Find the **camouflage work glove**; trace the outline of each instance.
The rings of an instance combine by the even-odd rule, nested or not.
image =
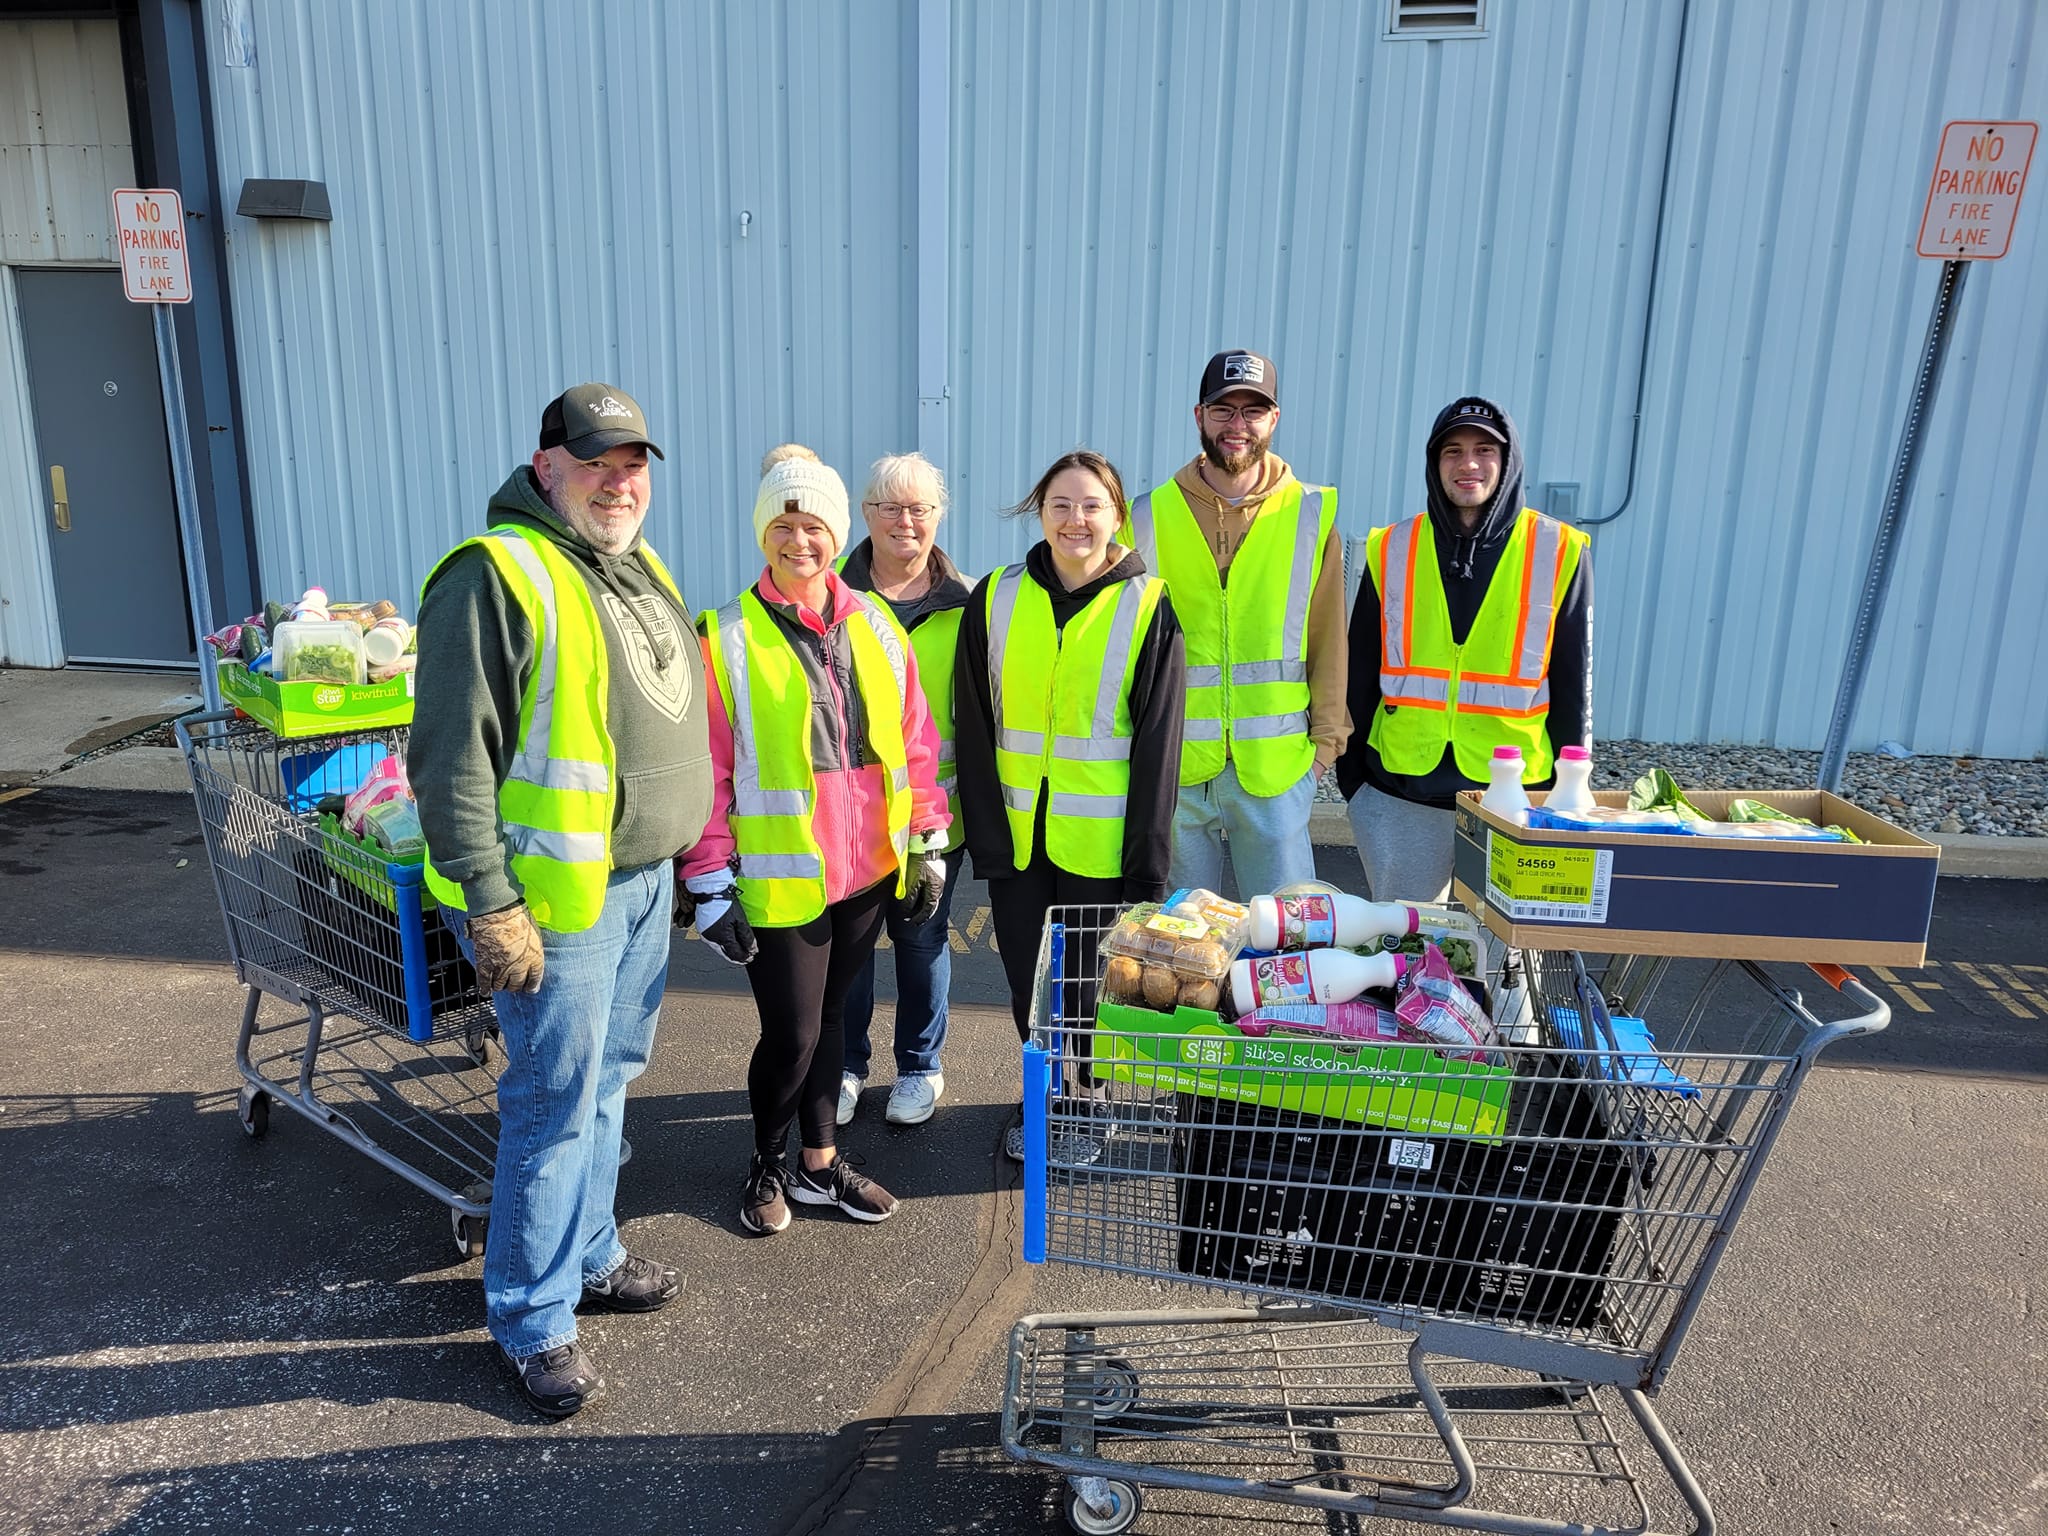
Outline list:
[[[467,925],[480,985],[486,993],[500,991],[534,993],[541,988],[544,972],[544,956],[541,935],[523,901],[501,910],[469,918]]]

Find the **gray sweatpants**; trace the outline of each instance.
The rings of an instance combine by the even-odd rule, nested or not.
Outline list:
[[[1371,898],[1378,901],[1441,902],[1447,900],[1452,876],[1454,811],[1423,806],[1385,794],[1369,784],[1362,784],[1348,803],[1348,813]]]

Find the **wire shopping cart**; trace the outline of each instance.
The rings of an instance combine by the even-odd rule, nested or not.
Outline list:
[[[1048,914],[1025,1064],[1025,1258],[1237,1297],[1235,1304],[1028,1315],[1012,1329],[1001,1420],[1005,1451],[1067,1475],[1066,1518],[1079,1533],[1120,1533],[1136,1520],[1144,1485],[1476,1530],[1585,1536],[1650,1532],[1670,1512],[1711,1533],[1712,1508],[1649,1401],[1665,1378],[1808,1069],[1831,1042],[1887,1026],[1887,1006],[1839,967],[1812,967],[1859,1012],[1827,1021],[1787,982],[1756,964],[1551,953],[1521,955],[1527,1000],[1499,1050],[1484,1052],[1295,1035],[1248,1038],[1209,1015],[1096,1006],[1097,948],[1119,909],[1081,906]]]
[[[400,727],[314,738],[281,739],[259,724],[222,711],[177,723],[233,961],[246,993],[236,1050],[241,1128],[253,1138],[266,1134],[271,1101],[284,1104],[448,1206],[457,1249],[469,1257],[483,1252],[498,1131],[493,1007],[422,885],[419,866],[389,862],[317,811],[323,796],[354,787],[387,752],[404,754],[409,730]],[[296,1016],[264,1023],[260,1016],[265,995],[285,1003]]]

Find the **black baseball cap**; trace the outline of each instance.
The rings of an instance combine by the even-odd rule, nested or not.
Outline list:
[[[602,383],[585,383],[571,388],[549,403],[543,412],[538,445],[542,450],[561,446],[580,459],[590,460],[616,446],[642,443],[657,459],[666,457],[651,438],[642,408],[624,391]]]
[[[1277,369],[1269,358],[1242,348],[1218,353],[1210,359],[1202,374],[1199,403],[1206,406],[1225,394],[1241,391],[1258,395],[1277,407]]]
[[[1440,423],[1432,438],[1432,442],[1439,441],[1453,430],[1468,427],[1483,431],[1505,447],[1508,441],[1508,431],[1501,414],[1485,401],[1475,398],[1467,398],[1458,402],[1455,407]]]

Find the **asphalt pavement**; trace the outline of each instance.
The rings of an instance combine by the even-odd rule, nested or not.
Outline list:
[[[1022,1314],[1073,1307],[1160,1307],[1199,1299],[1132,1279],[1020,1262],[1017,1176],[996,1150],[1017,1090],[1016,1050],[982,887],[966,884],[955,907],[954,1019],[941,1112],[920,1129],[884,1126],[885,1065],[845,1142],[905,1204],[879,1229],[802,1211],[784,1235],[749,1240],[733,1219],[751,1135],[743,1083],[755,1025],[744,979],[695,942],[678,941],[657,1057],[631,1098],[621,1210],[628,1242],[683,1269],[685,1297],[653,1318],[588,1317],[583,1334],[611,1384],[609,1399],[560,1427],[533,1421],[495,1370],[480,1322],[479,1263],[458,1259],[443,1210],[315,1125],[278,1111],[261,1139],[244,1137],[235,1114],[234,1032],[242,1006],[191,801],[172,796],[47,788],[0,801],[0,1219],[10,1234],[0,1267],[0,1532],[411,1532],[430,1522],[447,1529],[797,1533],[882,1528],[939,1532],[1062,1531],[1059,1480],[1004,1458],[997,1437],[1008,1331]],[[1862,973],[1895,1008],[1891,1030],[1838,1048],[1809,1079],[1658,1405],[1731,1532],[2034,1532],[2048,1530],[2048,1331],[2040,1299],[2048,1138],[2048,883],[1944,880],[1926,970]],[[1149,1496],[1139,1532],[1410,1529],[1185,1494]],[[1356,887],[1355,854],[1323,849],[1325,878]]]

